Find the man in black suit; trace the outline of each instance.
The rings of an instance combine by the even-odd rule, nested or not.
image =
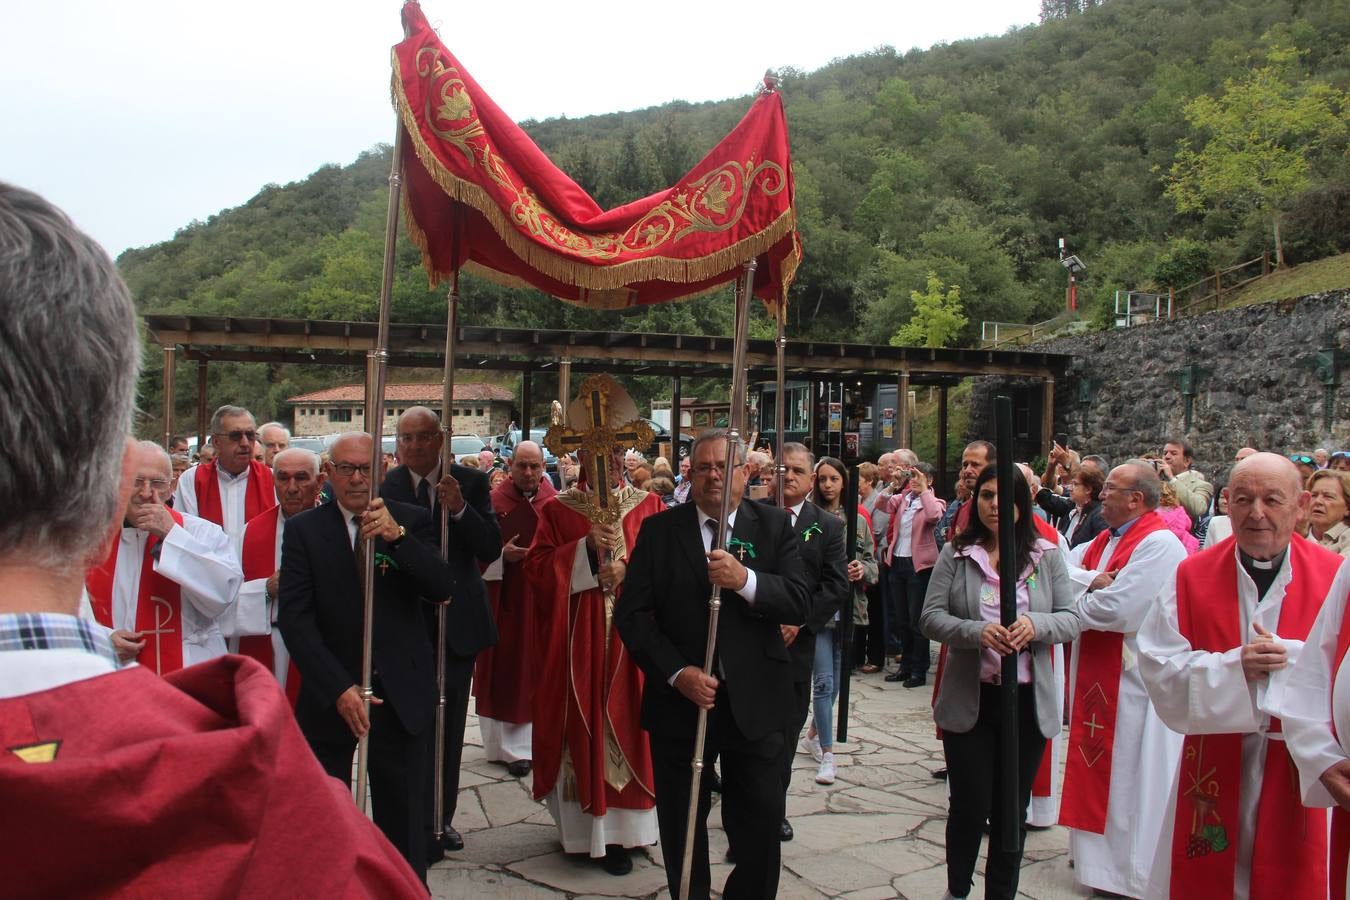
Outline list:
[[[443,848],[454,851],[463,849],[463,839],[452,826],[457,801],[465,726],[476,654],[498,641],[478,563],[490,564],[502,553],[498,521],[492,510],[487,476],[482,472],[452,463],[448,473],[440,473],[440,459],[444,437],[438,416],[429,408],[418,406],[407,409],[398,419],[397,436],[400,465],[388,472],[380,491],[386,499],[414,504],[430,512],[436,536],[434,545],[439,552],[442,503],[448,511],[448,561],[452,580],[450,604],[446,608],[446,706],[443,751]],[[427,827],[434,832],[434,728],[428,734]],[[429,635],[434,650],[437,632],[435,609],[426,607]],[[429,861],[441,858],[441,848],[429,847]]]
[[[791,661],[778,626],[803,621],[809,605],[798,540],[784,511],[741,501],[746,479],[742,446],[728,480],[725,468],[726,434],[714,431],[700,436],[692,446],[692,501],[644,521],[613,616],[623,642],[645,673],[641,721],[651,740],[659,831],[670,892],[678,896],[698,709],[709,710],[704,770],[715,756],[722,758],[722,818],[737,862],[723,889],[726,898],[762,898],[776,895],[781,851],[777,831],[785,810],[780,768],[785,731],[798,716]],[[711,804],[708,779],[702,779],[689,896],[707,899],[710,887],[706,818]],[[722,587],[716,659],[711,673],[703,670],[708,628],[708,602],[713,583]],[[725,489],[730,491],[729,550],[710,548]]]
[[[784,507],[792,519],[792,529],[798,540],[806,574],[810,605],[803,620],[781,626],[782,636],[792,658],[797,710],[795,721],[786,729],[781,768],[785,796],[791,781],[792,766],[801,732],[811,709],[813,668],[816,636],[826,629],[837,612],[846,607],[852,613],[852,603],[844,604],[851,591],[847,578],[844,525],[834,515],[825,513],[807,498],[815,483],[814,454],[801,443],[785,443],[781,455],[785,469],[783,493]],[[794,830],[784,817],[780,823],[780,840],[792,840]]]
[[[427,864],[423,793],[427,733],[433,717],[435,696],[433,660],[422,611],[423,599],[440,603],[452,594],[450,572],[435,547],[436,533],[429,514],[415,507],[370,496],[371,439],[364,432],[342,435],[331,448],[326,474],[335,491],[335,501],[301,513],[289,520],[283,536],[278,625],[303,680],[294,715],[319,762],[329,774],[350,784],[353,750],[359,737],[370,731],[368,764],[374,821],[424,881]],[[362,553],[367,537],[376,536],[372,703],[368,718],[361,697],[364,615]]]

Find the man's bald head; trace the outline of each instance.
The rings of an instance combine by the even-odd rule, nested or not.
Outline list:
[[[1243,552],[1257,560],[1270,560],[1284,552],[1301,517],[1307,514],[1309,495],[1303,488],[1302,477],[1293,462],[1279,455],[1265,452],[1255,452],[1234,466],[1227,489],[1229,513],[1238,545]]]
[[[537,442],[530,440],[520,441],[512,453],[509,470],[510,477],[513,485],[523,495],[532,496],[537,489],[544,471],[544,460],[542,448]]]
[[[396,430],[399,461],[421,477],[427,477],[439,463],[444,438],[439,417],[430,409],[424,406],[414,406],[407,409],[398,419]]]
[[[1257,453],[1258,452],[1255,448],[1249,447],[1242,447],[1235,453],[1235,462],[1240,462]]]

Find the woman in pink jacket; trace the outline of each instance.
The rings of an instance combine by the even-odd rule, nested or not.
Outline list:
[[[946,507],[945,502],[937,498],[932,490],[933,468],[921,462],[907,468],[908,483],[905,490],[885,501],[890,518],[887,558],[892,598],[897,613],[892,620],[899,623],[902,654],[899,669],[884,678],[889,682],[902,682],[907,689],[925,685],[930,662],[929,641],[919,630],[918,625],[931,572],[939,554],[933,532]]]

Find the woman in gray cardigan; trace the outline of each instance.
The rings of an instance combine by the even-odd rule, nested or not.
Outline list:
[[[1017,892],[1022,851],[1022,829],[1015,847],[1003,847],[999,797],[1000,685],[1002,656],[1018,654],[1018,793],[1022,822],[1047,739],[1060,731],[1051,665],[1051,646],[1072,641],[1081,631],[1065,564],[1056,546],[1038,535],[1028,486],[1020,471],[1014,469],[1015,531],[1018,618],[1009,629],[1000,624],[997,472],[991,465],[979,476],[974,489],[975,511],[965,529],[944,547],[931,576],[920,622],[922,633],[948,647],[934,707],[934,720],[942,732],[951,800],[945,835],[949,898],[968,896],[986,822],[990,833],[985,882],[987,898],[1014,898]]]

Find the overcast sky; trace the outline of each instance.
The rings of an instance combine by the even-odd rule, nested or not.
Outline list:
[[[394,122],[389,104],[389,48],[401,38],[398,0],[235,0],[225,3],[83,0],[55,0],[49,3],[8,3],[0,19],[0,178],[37,191],[62,207],[112,253],[169,239],[179,227],[250,199],[264,184],[298,181],[325,163],[345,164],[378,142],[392,142]],[[1037,20],[1038,0],[991,0],[737,3],[707,0],[638,4],[424,0],[423,8],[447,46],[507,113],[518,120],[594,114],[642,108],[678,99],[698,102],[748,94],[766,68],[789,66],[811,71],[832,60],[887,44],[903,50],[1005,31]]]

